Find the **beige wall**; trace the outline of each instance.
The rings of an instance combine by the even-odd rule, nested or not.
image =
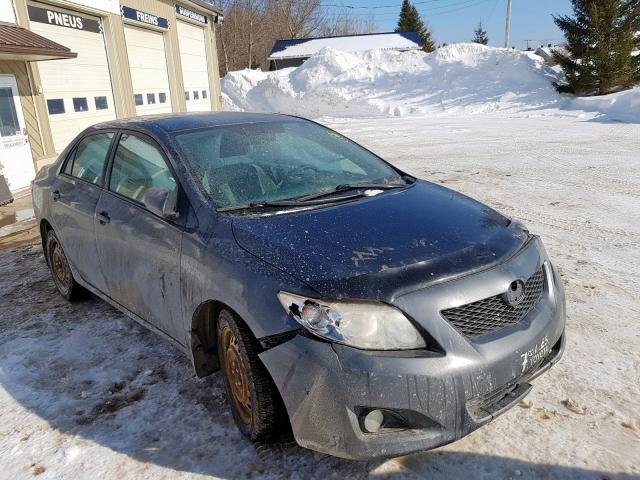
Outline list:
[[[184,95],[184,84],[182,76],[182,68],[179,51],[179,46],[176,21],[189,21],[185,18],[176,15],[175,8],[176,2],[161,0],[122,0],[120,4],[139,10],[154,14],[168,19],[171,27],[164,32],[166,53],[168,65],[171,96],[174,111],[185,112],[186,106]],[[209,21],[206,27],[207,50],[209,66],[211,100],[212,110],[221,110],[220,91],[220,81],[218,72],[217,51],[215,40],[214,24],[211,14],[197,6],[182,2],[182,4],[193,10],[209,16]],[[116,36],[116,41],[122,42],[121,48],[127,50],[124,41],[124,34]],[[133,103],[133,96],[129,95],[124,101],[128,101],[135,112],[135,107]],[[128,73],[128,66],[127,62],[122,62],[122,66],[125,66]],[[114,15],[122,23],[123,19]],[[132,25],[141,25],[135,22],[131,22]],[[127,83],[131,84],[130,75]]]
[[[18,89],[25,122],[28,133],[30,147],[34,160],[43,157],[45,153],[38,123],[38,116],[36,112],[34,96],[32,95],[26,62],[22,62],[4,61],[0,60],[0,74],[11,74],[15,76]]]
[[[133,96],[133,90],[124,34],[124,24],[130,22],[119,15],[104,12],[88,7],[82,7],[64,0],[37,0],[43,3],[101,17],[103,22],[105,41],[117,118],[135,116],[136,111]],[[34,161],[55,155],[45,100],[41,94],[40,74],[37,62],[28,63],[20,62],[0,62],[0,73],[19,73],[18,86],[22,96],[22,104],[29,134]],[[121,0],[122,5],[169,19],[170,29],[162,31],[164,36],[172,106],[174,111],[185,112],[186,108],[176,22],[179,18],[182,22],[188,19],[176,15],[175,1],[161,0]],[[192,10],[207,15],[209,20],[205,29],[212,110],[221,110],[220,85],[213,18],[212,13],[185,1],[179,3]],[[15,0],[17,23],[29,29],[26,0]],[[147,27],[136,22],[130,24]]]

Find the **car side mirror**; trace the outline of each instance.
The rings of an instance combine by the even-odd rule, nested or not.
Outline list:
[[[174,220],[178,218],[179,214],[177,207],[178,188],[176,187],[173,191],[162,188],[152,188],[147,191],[145,195],[144,202],[145,207],[151,212],[163,218],[170,220]]]

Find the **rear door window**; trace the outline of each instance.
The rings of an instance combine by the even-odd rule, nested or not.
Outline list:
[[[114,132],[107,132],[90,135],[84,138],[79,142],[72,156],[65,167],[64,172],[78,178],[94,184],[99,184],[102,182],[104,167],[112,140],[114,136]]]
[[[136,201],[142,203],[148,190],[158,188],[174,191],[176,187],[176,182],[158,147],[148,140],[131,134],[122,134],[114,157],[108,189]]]

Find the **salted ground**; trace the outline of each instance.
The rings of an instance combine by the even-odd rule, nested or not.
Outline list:
[[[640,272],[640,125],[594,122],[591,115],[563,116],[563,112],[547,110],[531,114],[442,115],[418,118],[326,119],[322,120],[414,174],[456,188],[524,221],[536,233],[541,234],[565,281],[568,301],[567,350],[561,363],[535,382],[530,408],[517,407],[465,439],[438,450],[392,460],[358,463],[317,455],[291,444],[278,447],[252,445],[240,436],[227,409],[220,373],[200,381],[193,376],[187,360],[173,347],[94,298],[71,306],[55,294],[38,245],[0,252],[0,478],[26,478],[41,471],[39,478],[189,478],[207,475],[220,478],[353,478],[374,477],[447,479],[462,478],[640,478]],[[562,401],[573,401],[568,409]]]

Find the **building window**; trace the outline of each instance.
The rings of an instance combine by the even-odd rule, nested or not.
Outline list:
[[[0,136],[12,136],[20,133],[20,128],[13,96],[12,89],[8,87],[0,88]]]
[[[85,97],[74,97],[73,100],[74,111],[77,112],[84,112],[88,111],[88,107],[87,98]]]
[[[159,93],[158,95],[159,103],[166,103],[166,93]]]
[[[207,99],[207,92],[206,90],[202,90],[202,97],[203,99]]]
[[[155,93],[148,93],[147,96],[147,103],[148,105],[157,103],[156,102],[156,100]]]
[[[96,110],[103,110],[108,109],[108,105],[107,98],[106,96],[96,96],[98,97],[94,97],[95,105]]]
[[[199,98],[199,93],[196,89],[196,91],[193,91],[193,98],[194,100],[198,100]]]
[[[188,100],[186,101],[190,100],[190,95],[189,91],[186,91],[184,92],[185,96],[185,100]]]
[[[134,94],[134,101],[136,106],[144,105],[143,104],[143,95],[141,94]]]
[[[47,101],[48,113],[51,115],[60,114],[64,114],[65,112],[64,102],[63,99],[48,99]]]

